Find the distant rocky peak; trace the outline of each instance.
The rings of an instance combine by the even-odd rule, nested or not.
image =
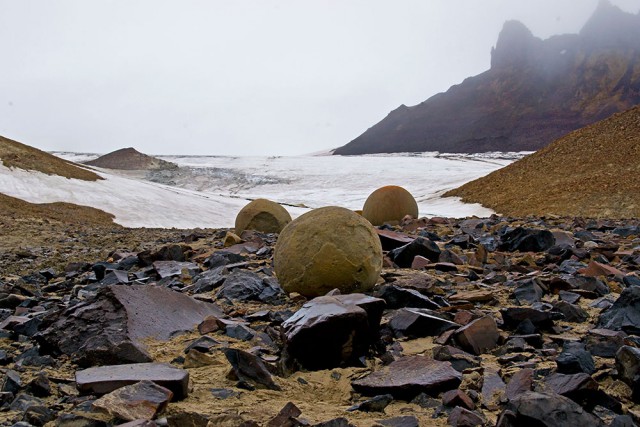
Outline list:
[[[522,23],[516,20],[506,21],[499,35],[496,47],[492,49],[491,56],[491,68],[498,68],[514,66],[519,67],[524,66],[528,66],[534,58],[537,47],[541,42],[541,40],[533,36],[530,30]]]
[[[592,48],[599,47],[638,47],[640,44],[640,12],[636,15],[625,12],[616,6],[611,4],[609,0],[601,0],[596,9],[579,33],[585,44]]]

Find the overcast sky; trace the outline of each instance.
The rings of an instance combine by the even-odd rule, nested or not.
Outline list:
[[[175,0],[0,0],[0,135],[43,149],[103,153],[130,146],[148,154],[257,155],[286,155],[303,154],[341,146],[355,138],[401,104],[414,105],[490,67],[490,52],[506,19],[519,19],[538,37],[578,32],[596,7],[598,0]],[[625,11],[636,13],[640,10],[640,0],[611,0]]]

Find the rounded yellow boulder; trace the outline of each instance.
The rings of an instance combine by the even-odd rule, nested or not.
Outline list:
[[[235,230],[238,235],[247,230],[254,230],[265,233],[278,233],[292,220],[290,215],[287,210],[277,203],[266,199],[256,199],[243,207],[237,215],[235,222]]]
[[[296,292],[307,297],[313,297],[323,295],[337,287],[342,293],[363,292],[372,288],[378,280],[382,266],[382,250],[379,237],[369,222],[355,212],[341,207],[330,206],[313,210],[295,219],[283,229],[278,238],[274,253],[274,267],[276,275],[282,287],[287,293]]]
[[[418,218],[418,206],[416,201],[412,195],[405,189],[399,186],[385,186],[374,191],[367,199],[364,204],[362,215],[374,225],[378,226],[385,223],[396,224],[400,222],[407,214],[414,218]]]

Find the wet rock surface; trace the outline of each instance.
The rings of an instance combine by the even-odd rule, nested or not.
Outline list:
[[[332,426],[415,425],[635,425],[640,419],[640,322],[637,306],[640,271],[640,238],[634,233],[639,222],[549,218],[514,219],[495,216],[473,220],[432,219],[406,220],[397,226],[377,229],[387,263],[376,285],[365,294],[342,294],[335,290],[316,298],[284,293],[273,271],[272,256],[277,235],[247,231],[225,247],[226,230],[206,230],[166,234],[163,241],[140,250],[115,246],[110,256],[89,262],[71,255],[64,267],[21,261],[18,275],[11,255],[0,254],[0,389],[0,424],[121,425],[129,416],[132,425],[319,425]],[[131,388],[151,381],[175,395],[166,403],[144,386],[140,392],[151,401],[129,415],[116,412],[138,400]]]

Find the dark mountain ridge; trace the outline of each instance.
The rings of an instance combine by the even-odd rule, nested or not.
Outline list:
[[[346,145],[335,150],[334,154],[347,155],[378,153],[434,151],[449,152],[533,151],[576,129],[583,127],[640,103],[640,14],[629,14],[603,0],[579,33],[554,36],[545,40],[538,39],[519,21],[506,21],[491,54],[491,68],[482,74],[465,79],[462,83],[415,106],[409,107],[402,105],[377,124]]]

